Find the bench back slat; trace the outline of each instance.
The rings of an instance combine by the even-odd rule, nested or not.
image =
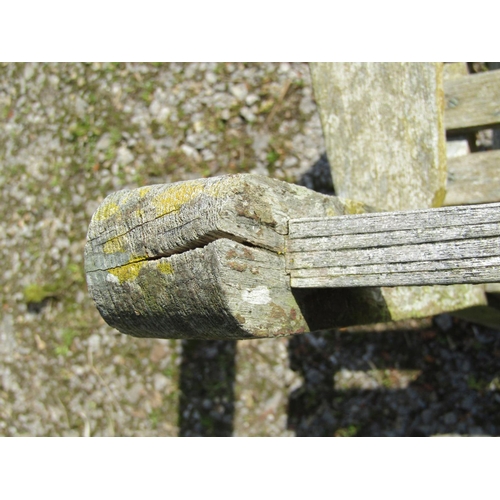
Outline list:
[[[448,132],[457,133],[465,133],[500,126],[500,69],[476,74],[445,80],[444,87],[446,106],[445,111],[445,127]]]

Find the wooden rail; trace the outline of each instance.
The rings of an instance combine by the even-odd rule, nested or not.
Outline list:
[[[340,217],[291,220],[287,251],[287,269],[291,276],[291,286],[303,288],[335,287],[388,286],[500,282],[500,204],[450,208],[344,216]]]

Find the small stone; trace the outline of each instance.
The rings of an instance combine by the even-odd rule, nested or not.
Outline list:
[[[96,150],[101,151],[107,150],[111,146],[111,142],[110,135],[106,133],[107,134],[102,135],[101,137],[95,146]]]
[[[155,390],[161,392],[170,384],[170,380],[165,376],[163,374],[157,373],[153,376],[153,383]]]
[[[278,71],[280,73],[286,73],[290,71],[290,65],[288,62],[284,62],[282,63],[281,63],[279,68]]]
[[[445,332],[451,329],[453,325],[453,321],[451,315],[444,313],[446,314],[442,314],[438,315],[434,318],[434,322],[435,322],[439,329]]]
[[[447,425],[454,425],[457,421],[457,417],[454,412],[450,412],[446,414],[445,414],[443,418],[444,423]]]
[[[187,156],[196,160],[200,160],[200,155],[196,149],[186,144],[185,144],[181,146],[181,149],[186,155]]]
[[[26,80],[30,80],[33,76],[34,72],[34,64],[32,63],[27,63],[24,70],[24,77]]]
[[[485,436],[487,435],[483,429],[484,428],[478,427],[480,426],[470,427],[470,435],[473,436]]]
[[[434,415],[433,411],[429,409],[427,409],[422,412],[421,416],[423,423],[427,425],[431,423],[433,421]]]
[[[203,149],[201,153],[202,157],[204,161],[210,161],[216,158],[214,154],[211,150],[207,149]]]
[[[171,113],[171,109],[168,107],[164,106],[163,108],[162,106],[157,115],[157,120],[161,122],[167,120]]]
[[[53,87],[57,87],[59,83],[60,80],[58,76],[53,74],[50,74],[48,78],[49,82]]]
[[[95,352],[99,350],[101,341],[101,337],[97,334],[92,334],[88,339],[88,345],[90,350]]]
[[[462,400],[461,407],[465,410],[469,411],[473,409],[475,403],[476,397],[472,395],[469,395]]]
[[[293,157],[294,156],[289,156],[284,160],[283,165],[284,168],[289,168],[294,166],[297,165],[298,161],[297,158]]]
[[[220,116],[221,116],[222,119],[226,121],[230,119],[230,113],[229,109],[223,109]]]
[[[144,393],[144,390],[142,384],[138,383],[136,383],[132,385],[132,386],[127,392],[127,398],[132,404],[136,404]]]
[[[256,103],[259,99],[259,98],[257,95],[253,94],[249,94],[245,99],[245,103],[250,107]]]
[[[299,107],[299,109],[302,113],[307,115],[315,111],[316,109],[316,105],[312,98],[308,96],[304,96],[301,100]]]
[[[117,163],[120,165],[124,166],[129,164],[134,160],[134,156],[132,152],[125,146],[122,146],[118,149],[117,154]]]
[[[194,123],[193,126],[195,132],[198,133],[202,132],[204,129],[204,125],[203,121],[199,120]]]
[[[217,81],[217,76],[212,72],[208,72],[205,74],[205,78],[208,83],[213,84]]]
[[[247,107],[243,107],[240,111],[240,115],[248,122],[253,122],[256,120],[256,116],[255,115],[251,110],[251,109]]]
[[[157,100],[156,99],[152,101],[149,107],[149,112],[154,116],[158,114],[161,108],[161,103]]]
[[[248,93],[247,87],[243,82],[242,84],[238,84],[236,85],[230,86],[230,90],[231,94],[241,101],[245,99]]]

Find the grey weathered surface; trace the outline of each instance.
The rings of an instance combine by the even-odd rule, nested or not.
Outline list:
[[[487,128],[500,126],[500,70],[494,70],[447,80],[444,83],[446,105],[445,118],[445,127],[448,132],[461,133],[475,131]]]
[[[291,290],[288,277],[285,272],[284,251],[289,218],[307,213],[319,216],[331,216],[364,210],[361,204],[342,202],[337,198],[322,195],[301,187],[263,177],[248,175],[235,175],[155,186],[114,193],[104,201],[93,216],[89,229],[85,255],[86,272],[89,291],[104,319],[121,332],[136,336],[168,338],[257,338],[286,335],[310,330],[311,321],[304,318],[300,310],[307,306],[307,298],[299,306]]]
[[[443,78],[445,82],[449,79],[459,78],[465,76],[469,75],[467,64],[466,62],[448,62],[444,63],[443,70]]]
[[[442,64],[434,63],[312,63],[311,67],[315,96],[318,103],[336,193],[343,197],[360,200],[381,210],[400,210],[436,207],[441,205],[445,195],[446,177],[446,151],[443,121],[444,106],[442,82]]]
[[[487,203],[500,201],[500,150],[494,150],[492,151],[480,152],[448,159],[448,179],[447,192],[444,205],[459,205],[464,204]]]
[[[467,133],[467,140],[454,141],[455,146],[460,143],[465,154],[448,157],[448,175],[447,192],[444,204],[449,205],[496,202],[500,200],[500,177],[498,173],[498,167],[500,163],[500,157],[496,151],[470,153],[471,145],[474,152],[476,140],[474,128]],[[448,108],[445,114],[445,118],[450,117],[454,119],[455,123],[460,122],[464,123],[472,116],[476,121],[475,125],[479,124],[481,128],[488,127],[492,117],[485,111],[495,106],[495,99],[498,108],[500,94],[496,89],[491,89],[493,100],[479,100],[479,96],[474,92],[470,92],[466,99],[470,103]],[[487,283],[483,286],[487,294],[488,306],[472,307],[458,313],[459,317],[498,329],[500,325],[499,301],[491,300],[491,293],[500,291],[500,283]],[[450,78],[462,78],[469,75],[465,63],[445,64],[445,73]],[[493,130],[493,149],[498,149],[497,139],[500,135],[500,130]],[[488,63],[490,69],[499,69],[498,63]],[[475,78],[471,80],[467,80],[468,84],[481,82]],[[453,126],[453,121],[448,120],[446,125]],[[483,107],[479,109],[473,109],[474,105]],[[485,123],[481,123],[481,119],[485,119]],[[449,104],[456,104],[456,101]]]
[[[287,247],[287,269],[290,273],[292,287],[314,288],[319,287],[388,286],[494,282],[500,280],[500,204],[492,204],[416,211],[357,215],[311,220],[290,220],[289,241]]]
[[[293,296],[285,273],[283,256],[261,249],[249,247],[227,239],[218,239],[203,247],[156,260],[144,261],[139,271],[129,274],[123,279],[110,280],[109,271],[95,271],[88,274],[89,287],[103,317],[110,325],[127,334],[144,337],[175,338],[225,338],[230,339],[279,336],[308,330],[307,325]]]
[[[105,199],[94,215],[89,228],[86,255],[86,271],[115,268],[115,273],[125,272],[123,266],[136,264],[149,259],[167,256],[204,245],[218,238],[224,237],[277,251],[283,251],[288,218],[305,214],[335,215],[345,213],[344,206],[338,199],[325,196],[312,196],[308,189],[263,177],[242,175],[202,179],[165,185],[156,185],[113,193]]]
[[[445,196],[446,178],[446,161],[444,119],[444,93],[442,85],[442,65],[422,63],[401,64],[397,63],[340,63],[316,63],[310,65],[315,93],[322,121],[329,160],[336,192],[348,198],[360,199],[380,210],[401,210],[436,207],[441,205]],[[487,303],[484,291],[480,286],[470,285],[432,286],[365,288],[357,288],[355,293],[362,303],[370,303],[372,297],[376,297],[375,303],[385,310],[388,320],[423,317]]]

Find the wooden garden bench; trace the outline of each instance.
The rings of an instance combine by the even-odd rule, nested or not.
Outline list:
[[[448,192],[444,129],[461,134],[500,125],[500,70],[446,80],[443,93],[443,67],[439,64],[317,64],[310,65],[337,196],[326,196],[292,184],[249,174],[216,177],[122,191],[108,195],[91,220],[85,254],[88,289],[105,321],[123,333],[141,337],[233,339],[275,337],[321,329],[431,315],[446,311],[475,311],[487,305],[484,283],[500,283],[500,203],[496,203],[500,180],[495,168],[499,152],[475,153],[450,162]],[[482,168],[495,172],[496,190],[479,175],[466,181],[471,164],[478,173]],[[448,102],[443,119],[443,98]]]

